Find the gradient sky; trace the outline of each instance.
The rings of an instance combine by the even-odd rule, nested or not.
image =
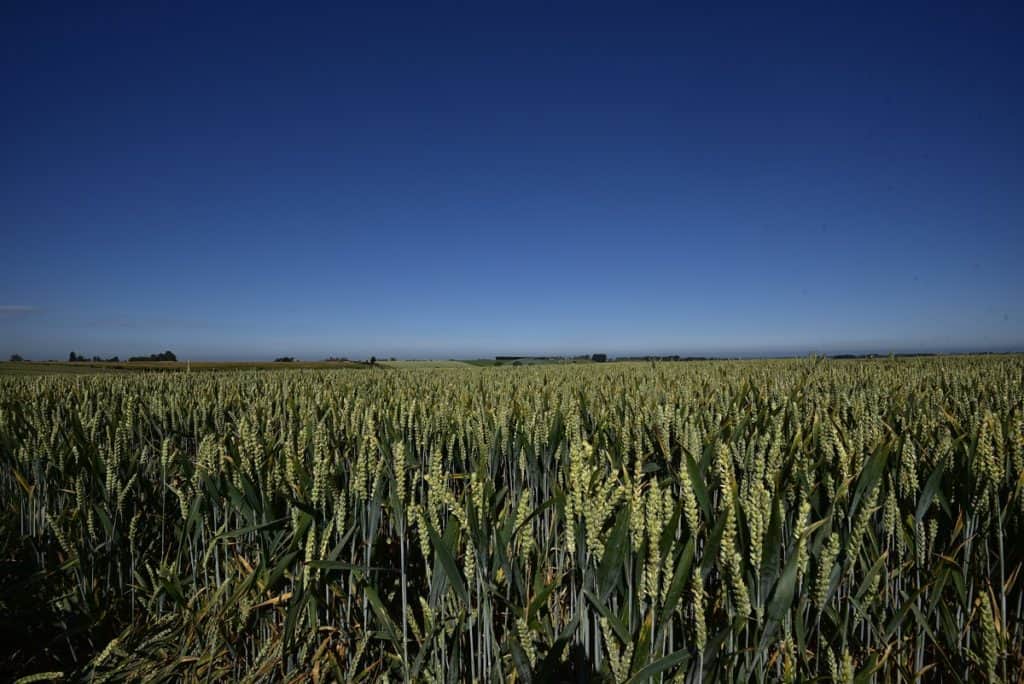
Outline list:
[[[147,7],[23,2],[4,6],[0,34],[0,356],[145,355],[166,349],[194,359],[350,356],[451,357],[513,353],[771,353],[1024,349],[1024,11],[1019,4],[814,3],[681,9],[674,3],[473,3],[355,8],[339,2],[294,13],[291,2],[212,8],[215,3],[133,3]]]

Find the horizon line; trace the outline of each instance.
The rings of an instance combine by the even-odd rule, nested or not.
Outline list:
[[[220,363],[274,363],[276,358],[291,358],[293,363],[344,362],[367,361],[372,358],[379,362],[398,361],[417,361],[548,360],[590,360],[596,354],[603,354],[608,361],[651,360],[677,361],[698,360],[743,360],[804,358],[813,356],[831,358],[871,358],[932,356],[1024,355],[1024,346],[1015,347],[943,349],[917,349],[853,351],[841,350],[826,351],[810,349],[802,351],[774,351],[662,353],[649,352],[637,353],[538,354],[458,355],[428,355],[406,356],[390,354],[384,355],[357,355],[299,356],[277,355],[259,356],[179,356],[175,362]],[[117,362],[100,357],[98,361],[83,355],[80,361],[73,362],[66,358],[38,358],[22,357],[22,362],[35,363],[150,363],[159,362],[147,359],[128,360],[135,357],[116,355]],[[0,362],[11,363],[9,358]]]

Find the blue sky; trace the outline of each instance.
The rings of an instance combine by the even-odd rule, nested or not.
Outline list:
[[[351,356],[452,357],[514,353],[649,353],[754,354],[856,351],[1024,349],[1024,45],[1020,4],[799,4],[687,8],[670,4],[468,3],[432,6],[373,3],[373,10],[334,3],[294,11],[285,3],[211,8],[212,3],[139,3],[148,7],[23,2],[6,10],[0,33],[0,354],[63,359],[69,353],[127,356],[169,349],[193,359]]]

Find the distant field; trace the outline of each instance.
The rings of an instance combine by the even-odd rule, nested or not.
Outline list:
[[[347,361],[331,362],[180,362],[51,362],[0,362],[0,375],[94,374],[147,371],[213,371],[266,369],[270,370],[297,369],[364,369],[369,368],[368,364]]]
[[[0,362],[0,375],[37,375],[60,374],[94,374],[114,372],[117,369],[97,367],[101,364],[90,364],[46,362]]]
[[[276,370],[301,369],[370,369],[369,364],[355,361],[263,362],[230,361],[166,362],[96,362],[31,361],[27,362],[0,362],[0,376],[71,374],[81,375],[154,371],[187,371]],[[497,361],[493,358],[459,360],[411,360],[377,361],[377,368],[401,370],[424,369],[487,368],[499,366],[582,365],[596,365],[589,359],[523,359]],[[881,363],[889,357],[880,357],[872,359],[835,358],[832,362],[847,363]],[[608,361],[617,365],[649,365],[650,361],[631,359],[619,361]],[[694,361],[659,361],[658,364],[699,363]],[[987,355],[991,358],[1014,358],[1015,354],[1003,355]],[[950,355],[943,358],[971,358],[971,355]],[[722,362],[709,359],[705,363]],[[766,360],[747,359],[751,362]]]
[[[473,359],[460,362],[465,364],[482,367],[505,366],[520,365],[518,366],[529,365],[575,364],[588,364],[593,363],[590,359],[526,358],[511,360],[504,360],[498,361],[493,358],[485,358],[481,359]]]
[[[470,365],[474,365],[470,362],[453,360],[397,360],[395,361],[378,361],[378,365],[386,368],[405,369],[436,368],[464,368]]]
[[[351,361],[323,362],[190,362],[90,362],[48,362],[0,362],[0,375],[98,374],[149,371],[198,371],[316,369],[368,369],[369,364]],[[381,368],[392,369],[415,369],[484,367],[520,365],[541,365],[571,363],[592,363],[588,360],[563,361],[552,359],[526,359],[496,362],[493,358],[466,360],[410,360],[378,361],[376,365]]]

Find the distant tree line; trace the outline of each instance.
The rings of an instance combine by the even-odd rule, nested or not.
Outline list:
[[[168,350],[162,353],[154,354],[147,356],[141,356],[131,357],[127,360],[130,362],[145,362],[149,361],[162,362],[173,362],[177,361],[176,355]]]
[[[295,362],[296,358],[288,356],[283,357],[279,357],[274,359],[274,363],[290,363]]]
[[[154,354],[147,356],[136,356],[128,358],[128,362],[177,361],[175,354],[169,350],[162,353]],[[68,357],[68,361],[72,363],[87,362],[120,362],[119,356],[115,356],[108,358],[102,358],[99,356],[88,357],[72,351]]]
[[[73,351],[69,354],[68,361],[72,363],[81,362],[119,362],[119,357],[115,356],[105,359],[95,355],[90,358],[83,355],[79,355]]]

